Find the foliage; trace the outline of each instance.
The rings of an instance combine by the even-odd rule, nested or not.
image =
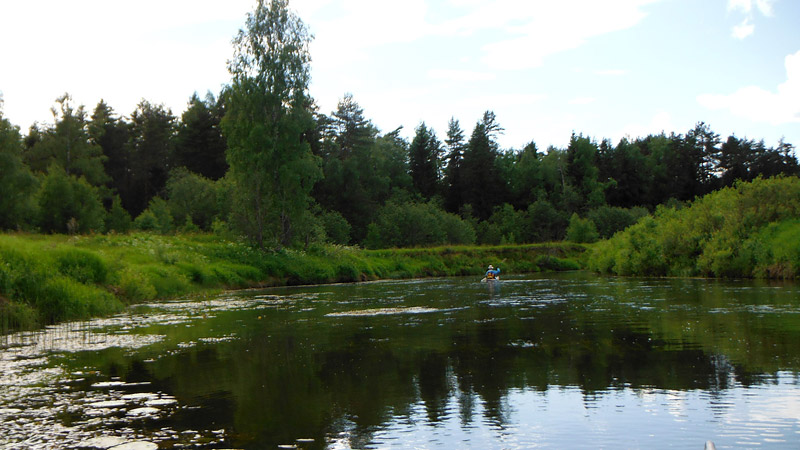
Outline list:
[[[486,235],[482,236],[480,241],[487,243],[491,242],[496,243],[509,244],[520,243],[524,242],[523,233],[525,215],[525,211],[516,211],[509,203],[497,207],[492,215],[487,222],[489,226],[486,233],[493,236]]]
[[[440,178],[441,154],[441,144],[432,130],[428,129],[424,123],[417,127],[415,136],[410,145],[409,150],[409,170],[415,190],[427,199],[431,198],[437,191],[437,186]]]
[[[174,230],[174,219],[170,212],[167,202],[159,197],[154,197],[150,202],[147,210],[138,216],[134,222],[134,227],[139,230],[144,231],[155,231],[162,234],[171,234]]]
[[[143,212],[135,219],[133,223],[133,227],[137,230],[144,231],[158,231],[158,222],[153,212],[148,209]]]
[[[328,241],[334,244],[345,245],[349,244],[352,228],[345,218],[338,211],[326,211],[319,216]]]
[[[559,240],[563,238],[567,225],[567,220],[564,213],[555,208],[551,203],[544,199],[540,199],[528,206],[525,221],[525,230],[524,239],[528,242],[546,242]]]
[[[599,238],[599,234],[595,225],[591,219],[579,217],[577,213],[573,213],[570,219],[566,238],[568,241],[578,243],[591,243],[596,242]]]
[[[133,224],[131,216],[123,207],[119,196],[113,196],[112,205],[106,218],[105,227],[105,232],[127,233],[131,229]]]
[[[296,227],[310,204],[310,191],[320,175],[318,164],[303,136],[314,127],[307,93],[310,76],[308,45],[311,39],[304,23],[290,11],[286,0],[271,0],[267,6],[263,0],[259,0],[254,11],[248,14],[245,30],[241,30],[234,40],[235,54],[228,67],[234,81],[225,93],[226,112],[222,125],[228,144],[227,160],[230,166],[230,175],[234,182],[235,207],[240,228],[263,249],[266,245],[285,246],[292,244]]]
[[[588,138],[581,135],[573,134],[566,152],[567,159],[566,174],[582,200],[582,204],[572,206],[583,209],[600,206],[605,202],[604,193],[604,186],[598,181],[599,171],[597,164],[597,144]]]
[[[43,231],[53,233],[65,233],[69,231],[76,231],[82,233],[103,231],[105,218],[105,213],[97,189],[92,186],[83,178],[78,179],[67,174],[61,166],[53,164],[43,179],[38,195],[39,217],[39,226]]]
[[[617,232],[623,230],[637,222],[641,218],[646,216],[650,213],[646,209],[641,207],[627,208],[605,206],[601,206],[588,212],[587,217],[595,224],[600,239],[607,239]]]
[[[35,241],[4,237],[0,241],[0,295],[8,299],[10,304],[4,305],[0,314],[8,314],[13,326],[25,328],[67,320],[107,314],[119,311],[123,305],[112,294],[97,284],[106,281],[107,272],[105,263],[96,255],[80,250],[59,247],[53,250]]]
[[[17,127],[11,125],[9,121],[2,116],[2,111],[0,108],[0,229],[14,229],[23,228],[32,223],[36,206],[32,196],[36,190],[38,182],[29,169],[22,161],[22,138]]]
[[[446,163],[444,171],[443,183],[444,195],[444,204],[446,211],[456,213],[464,203],[463,194],[464,184],[464,180],[462,172],[463,159],[466,146],[464,142],[464,133],[458,121],[452,117],[448,123],[447,137],[445,141],[445,146],[447,150]]]
[[[44,172],[49,171],[53,164],[58,165],[68,176],[83,177],[93,186],[100,186],[109,180],[103,164],[106,158],[102,152],[102,148],[90,139],[89,126],[84,109],[82,105],[76,109],[71,105],[72,100],[70,94],[65,94],[56,100],[58,107],[52,107],[54,126],[44,131],[40,139],[27,153],[30,167],[37,172]]]
[[[470,225],[457,216],[443,211],[431,203],[417,203],[413,202],[396,204],[391,202],[378,213],[377,221],[370,225],[365,244],[369,248],[413,247],[446,244],[469,244],[475,242],[475,234]]]
[[[223,111],[222,105],[209,91],[205,100],[201,100],[196,93],[192,95],[186,110],[182,115],[175,138],[175,157],[177,165],[205,178],[216,180],[224,176],[227,169],[225,157],[226,144],[220,129],[220,123]]]
[[[539,149],[533,139],[520,149],[501,149],[497,138],[503,131],[494,113],[486,110],[469,133],[452,116],[442,143],[435,130],[422,122],[413,132],[410,143],[401,128],[383,132],[369,120],[351,94],[345,93],[334,111],[324,115],[309,94],[311,35],[302,20],[289,10],[288,0],[260,0],[233,41],[234,53],[227,67],[232,78],[219,94],[192,95],[179,118],[167,107],[143,99],[130,114],[119,115],[101,99],[88,120],[86,111],[67,94],[55,100],[52,125],[33,124],[25,137],[0,114],[0,229],[63,233],[126,232],[132,227],[159,233],[213,231],[229,238],[249,238],[262,249],[305,248],[326,240],[342,244],[396,245],[429,245],[436,242],[523,243],[564,240],[573,214],[593,223],[600,238],[606,239],[638,222],[647,212],[661,210],[659,218],[677,214],[662,205],[681,204],[736,183],[775,176],[798,177],[800,169],[793,145],[782,140],[775,146],[733,135],[723,138],[702,121],[683,133],[663,133],[613,142],[573,132],[566,148]],[[690,274],[748,276],[755,263],[755,274],[792,272],[790,266],[762,268],[767,238],[743,246],[736,243],[751,237],[732,234],[713,238],[678,225],[663,230],[662,242],[647,251],[666,249],[669,275]],[[437,225],[422,230],[396,224],[385,209],[397,206]],[[570,239],[593,240],[588,223],[575,220]],[[645,272],[658,274],[667,264],[657,257]],[[621,271],[638,270],[630,261],[617,261]],[[443,238],[439,225],[446,222],[449,235]]]
[[[94,253],[78,248],[63,247],[53,250],[50,256],[53,261],[53,265],[57,268],[58,272],[75,280],[81,283],[88,283],[101,284],[106,282],[108,274],[108,267],[105,261],[101,257]]]
[[[684,209],[659,208],[654,217],[646,217],[631,227],[595,247],[589,260],[591,269],[622,275],[745,277],[768,277],[793,278],[799,265],[797,245],[790,240],[797,235],[797,222],[800,217],[800,179],[793,177],[777,177],[768,179],[757,179],[750,183],[741,182],[698,199]]]
[[[175,221],[185,222],[187,217],[200,229],[209,230],[213,219],[219,215],[217,199],[217,190],[214,182],[198,174],[191,172],[184,168],[179,168],[172,171],[166,185],[167,197],[167,205],[171,215]]]
[[[368,225],[373,222],[380,207],[397,193],[410,191],[412,184],[408,163],[407,144],[398,134],[399,130],[379,136],[378,131],[363,115],[363,111],[349,93],[338,103],[337,110],[328,117],[321,118],[324,139],[319,153],[322,159],[323,178],[316,184],[313,193],[315,199],[325,210],[338,211],[352,227],[351,241],[362,242],[366,235]]]
[[[125,175],[130,180],[119,193],[122,198],[123,203],[133,216],[138,216],[148,205],[153,198],[163,194],[170,170],[174,165],[174,155],[176,120],[170,109],[162,105],[155,105],[143,99],[131,115],[131,122],[129,127],[130,137],[126,151],[129,159],[129,172]]]
[[[482,220],[488,219],[496,205],[502,204],[501,195],[503,194],[495,163],[498,155],[498,145],[495,137],[503,130],[496,121],[496,115],[490,111],[486,111],[481,121],[477,123],[465,150],[461,168],[461,173],[465,180],[463,195],[464,203],[472,205],[475,215]]]

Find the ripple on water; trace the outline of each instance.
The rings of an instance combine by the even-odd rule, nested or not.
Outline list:
[[[397,307],[393,308],[379,308],[348,311],[329,313],[325,316],[334,317],[346,317],[371,316],[405,314],[419,314],[436,312],[441,310],[436,308],[422,307]]]

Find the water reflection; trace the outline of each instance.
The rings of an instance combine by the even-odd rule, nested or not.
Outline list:
[[[0,417],[0,436],[17,436],[47,433],[35,423],[63,427],[61,436],[47,435],[32,444],[41,448],[56,448],[100,433],[149,438],[165,446],[264,448],[292,445],[304,448],[429,448],[439,446],[482,448],[528,448],[545,445],[571,448],[697,446],[712,438],[722,446],[787,445],[800,434],[798,293],[797,287],[693,280],[622,280],[574,274],[529,279],[504,279],[501,289],[461,278],[282,289],[236,293],[205,302],[184,301],[145,305],[113,319],[56,327],[37,333],[2,337]],[[0,437],[2,443],[14,449],[18,438]],[[24,415],[35,405],[37,419]]]

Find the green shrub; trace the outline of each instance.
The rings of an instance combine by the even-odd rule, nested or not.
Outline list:
[[[141,213],[134,221],[133,225],[137,230],[144,231],[158,231],[158,222],[153,212],[148,209]]]
[[[628,209],[624,208],[607,206],[602,206],[591,211],[587,214],[587,218],[591,220],[595,225],[600,239],[608,239],[617,232],[621,231],[637,222],[639,219],[648,215],[647,209],[641,207]]]
[[[580,218],[575,212],[570,219],[568,228],[567,229],[567,240],[571,242],[580,243],[591,243],[596,242],[599,238],[599,234],[593,220],[586,218]]]
[[[251,266],[240,264],[226,262],[222,262],[209,265],[208,269],[213,275],[217,281],[228,287],[236,287],[245,286],[252,282],[258,282],[261,278],[261,272],[256,268]]]
[[[38,194],[39,218],[39,225],[43,231],[51,233],[66,233],[67,231],[85,233],[104,230],[105,211],[100,200],[100,196],[97,189],[89,184],[84,178],[78,179],[69,175],[58,164],[54,164],[48,169],[48,173],[44,178]],[[68,229],[69,223],[73,224]]]
[[[335,244],[346,245],[350,242],[351,232],[351,226],[343,216],[337,211],[329,211],[320,215],[319,217],[325,232],[328,241]]]
[[[0,245],[0,264],[4,265],[0,271],[2,274],[2,290],[0,294],[4,294],[10,299],[15,299],[26,302],[30,302],[35,297],[47,278],[48,274],[43,261],[40,261],[19,249]]]
[[[125,233],[129,232],[133,224],[131,217],[127,210],[124,209],[121,203],[119,196],[115,195],[112,204],[112,206],[106,218],[105,227],[106,232],[110,232]]]
[[[559,240],[563,238],[569,222],[563,212],[558,210],[549,202],[545,200],[539,200],[528,206],[524,219],[522,238],[524,242],[549,242]]]
[[[765,278],[788,279],[794,279],[800,276],[800,219],[792,219],[769,224],[757,235],[750,240],[753,244],[748,246],[755,261],[755,267],[754,271],[756,276]]]
[[[797,223],[800,219],[800,177],[777,177],[739,184],[707,195],[680,209],[659,207],[654,215],[643,219],[623,232],[616,234],[607,243],[596,246],[588,259],[591,269],[623,275],[746,277],[796,278],[800,260],[800,250],[797,243],[800,239]]]
[[[521,211],[517,212],[509,203],[496,208],[488,221],[491,226],[491,232],[499,238],[499,243],[508,244],[513,244],[521,241],[523,224],[525,219],[525,213]],[[484,239],[495,239],[485,236]]]
[[[172,171],[166,185],[168,196],[167,205],[172,217],[177,219],[186,218],[185,223],[192,223],[200,229],[208,230],[218,213],[215,183],[207,178],[191,172],[181,167]]]
[[[162,234],[171,234],[174,230],[174,219],[165,200],[159,197],[154,197],[150,202],[148,208],[153,214],[155,217],[157,225],[157,231]]]
[[[195,233],[200,232],[200,228],[196,225],[194,223],[191,216],[187,215],[185,218],[184,224],[182,226],[180,230],[183,233]]]
[[[186,262],[181,262],[176,264],[186,275],[187,278],[194,284],[203,286],[212,284],[215,280],[214,274],[200,265]]]
[[[371,249],[384,248],[413,247],[439,245],[449,243],[457,243],[450,240],[472,240],[471,226],[458,216],[445,212],[432,203],[397,203],[391,202],[379,210],[375,223],[369,224],[364,245]]]

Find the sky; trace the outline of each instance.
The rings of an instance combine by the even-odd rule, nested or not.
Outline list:
[[[422,122],[444,140],[450,118],[458,120],[467,137],[487,109],[493,111],[504,131],[498,140],[503,149],[520,149],[533,140],[540,150],[567,145],[572,133],[613,141],[664,132],[684,134],[702,120],[724,139],[731,134],[776,146],[780,139],[800,147],[800,0],[407,0],[400,2],[368,0],[290,0],[290,6],[313,33],[310,93],[324,114],[333,112],[344,95],[351,94],[369,120],[384,133],[403,126],[402,135],[410,139]],[[90,113],[102,98],[118,115],[128,117],[142,99],[169,107],[177,117],[184,111],[192,94],[218,93],[230,79],[225,62],[233,55],[231,41],[255,5],[255,0],[141,0],[134,2],[99,0],[28,0],[0,2],[0,88],[3,116],[26,132],[32,123],[52,124],[55,99],[67,92]]]

